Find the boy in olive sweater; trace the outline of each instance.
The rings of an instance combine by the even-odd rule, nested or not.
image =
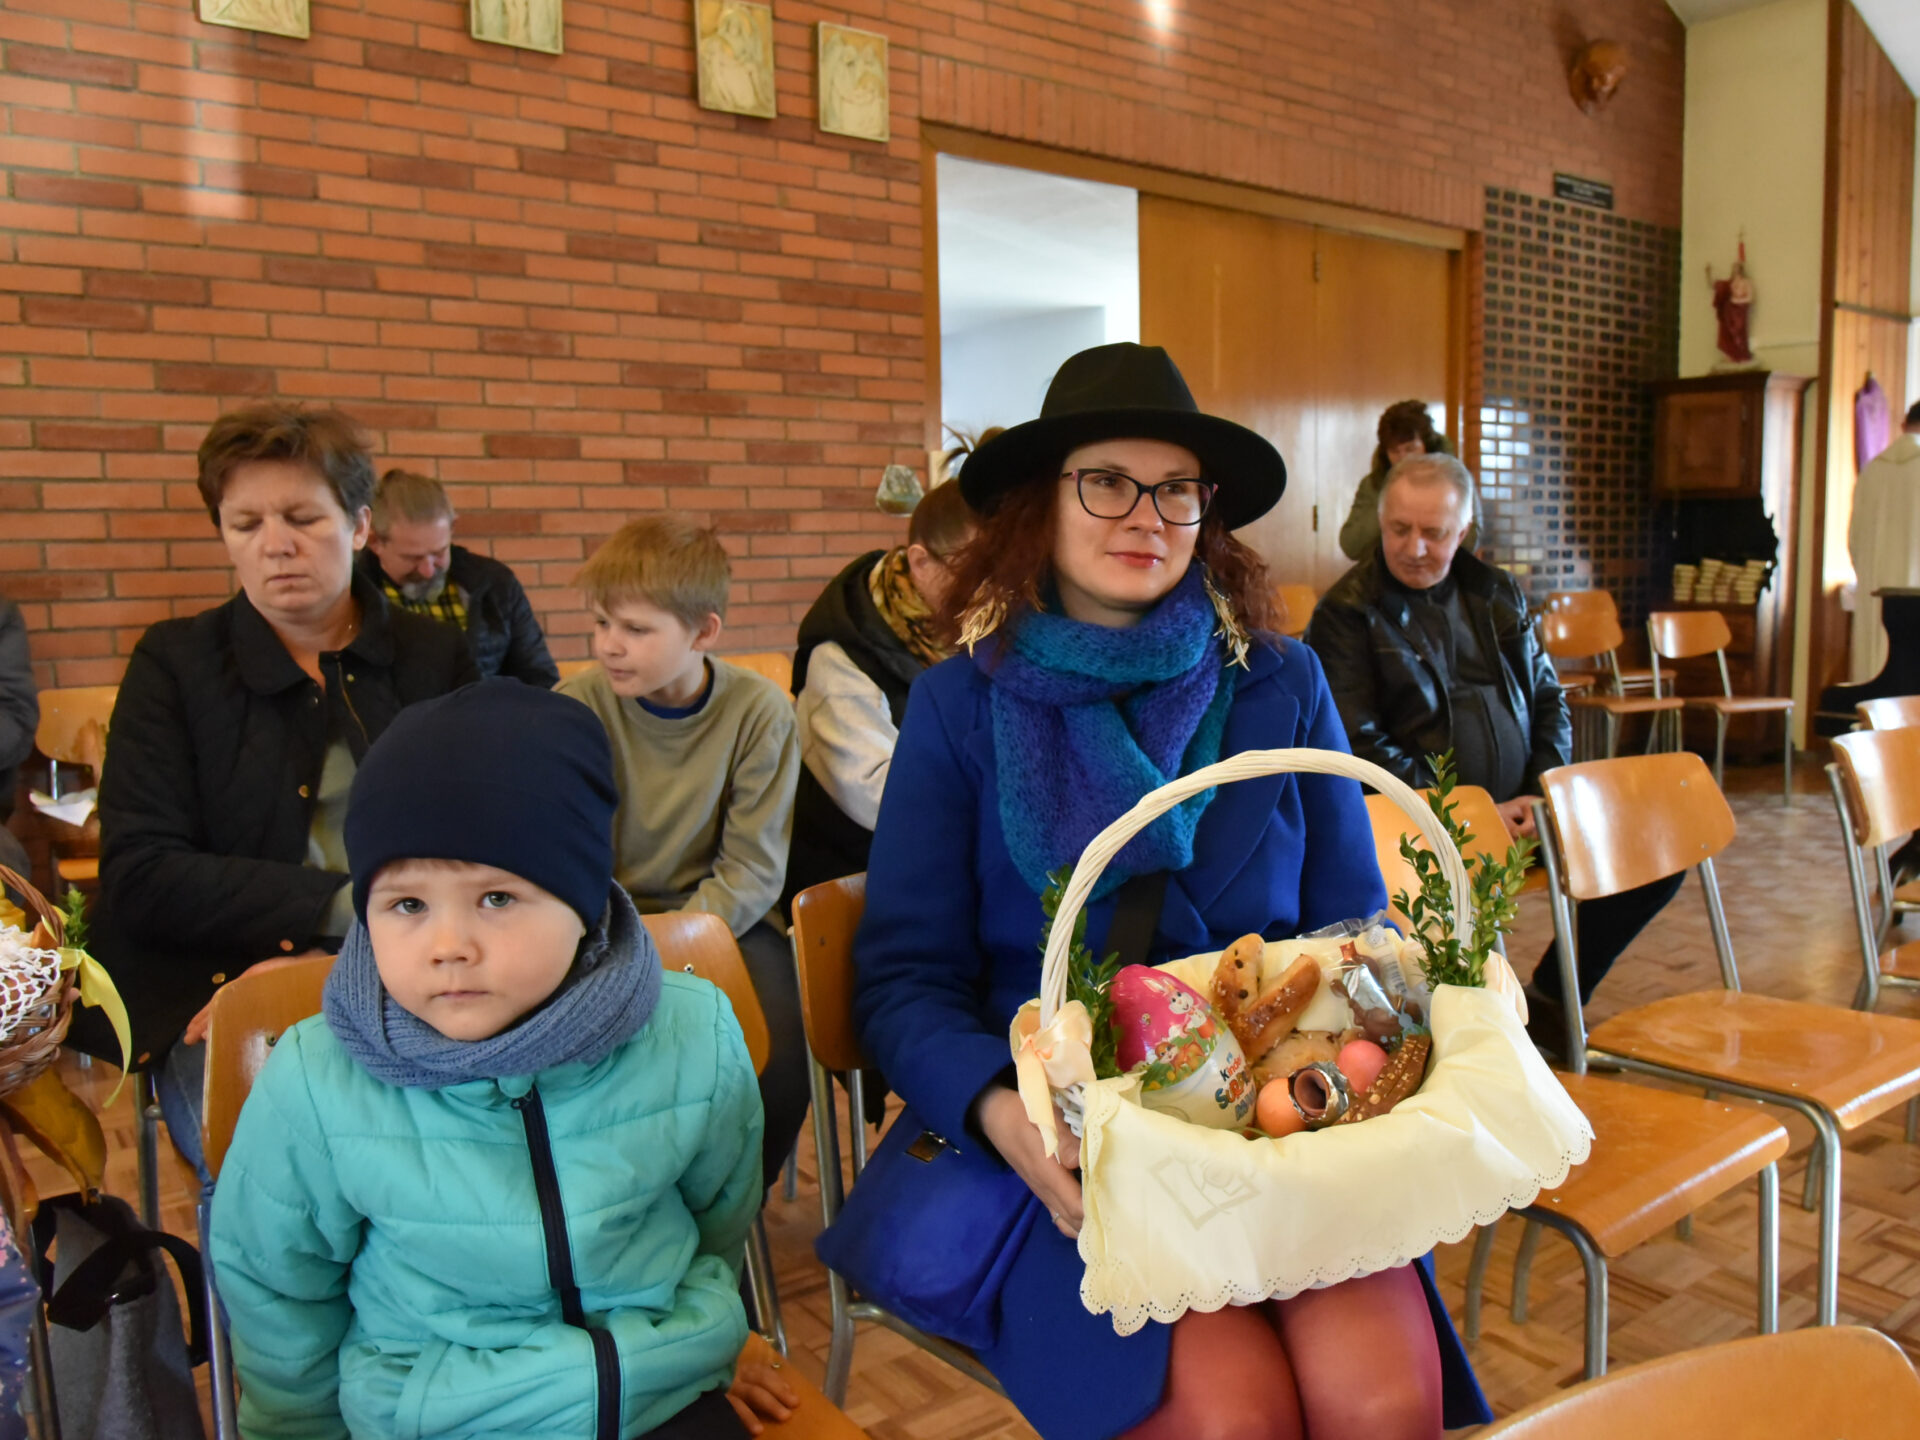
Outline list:
[[[558,689],[594,710],[610,738],[620,798],[614,825],[615,875],[643,913],[699,909],[720,916],[734,932],[766,1017],[772,1049],[760,1083],[766,1118],[764,1176],[777,1175],[800,1130],[808,1103],[808,1068],[793,957],[774,912],[784,883],[799,762],[793,704],[770,680],[711,657],[722,633],[730,579],[729,561],[714,534],[673,516],[649,516],[622,526],[589,560],[578,581],[594,617],[592,649],[599,666],[563,681]]]

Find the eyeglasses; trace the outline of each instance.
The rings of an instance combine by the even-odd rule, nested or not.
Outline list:
[[[1065,472],[1062,478],[1074,478],[1082,509],[1096,518],[1121,519],[1133,513],[1143,495],[1150,497],[1157,513],[1165,523],[1184,526],[1197,524],[1207,511],[1216,488],[1198,479],[1172,479],[1148,486],[1123,473],[1104,469],[1082,469]]]

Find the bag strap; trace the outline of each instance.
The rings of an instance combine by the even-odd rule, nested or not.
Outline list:
[[[93,1329],[114,1305],[149,1296],[164,1279],[151,1258],[156,1250],[171,1256],[180,1273],[187,1301],[189,1363],[197,1367],[208,1359],[208,1323],[202,1258],[195,1246],[167,1232],[149,1230],[128,1220],[111,1205],[90,1205],[79,1195],[64,1195],[44,1200],[33,1224],[33,1242],[40,1286],[46,1298],[48,1322],[79,1331]],[[53,1266],[47,1255],[54,1241],[58,1213],[64,1209],[91,1225],[104,1237],[101,1244],[54,1289]]]
[[[1115,911],[1107,933],[1105,949],[1117,953],[1121,967],[1146,963],[1156,934],[1169,878],[1169,871],[1160,870],[1127,878],[1118,892]]]

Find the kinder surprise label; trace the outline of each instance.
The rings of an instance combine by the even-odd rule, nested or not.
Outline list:
[[[1141,1105],[1214,1128],[1239,1129],[1249,1124],[1256,1097],[1241,1046],[1200,994],[1173,976],[1137,964],[1120,970],[1111,985],[1118,1065],[1129,1073],[1143,1065]]]

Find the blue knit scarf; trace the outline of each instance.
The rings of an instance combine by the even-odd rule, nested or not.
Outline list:
[[[602,921],[583,938],[571,971],[559,990],[538,1008],[502,1033],[477,1042],[450,1039],[398,1004],[382,985],[365,927],[354,922],[325,985],[322,1006],[327,1025],[349,1054],[377,1079],[401,1087],[440,1089],[474,1080],[533,1075],[562,1064],[596,1064],[644,1028],[662,991],[662,971],[658,954],[627,893],[615,883]]]
[[[1001,822],[1011,858],[1030,889],[1042,894],[1052,871],[1075,861],[1093,837],[1152,790],[1216,760],[1235,686],[1225,671],[1225,648],[1197,564],[1134,628],[1110,628],[1043,611],[1024,616],[1007,641],[978,653],[976,662],[992,678],[991,706]],[[1214,792],[1209,788],[1156,820],[1126,845],[1104,873],[1093,895],[1105,896],[1133,875],[1185,869],[1192,861],[1195,829]]]

